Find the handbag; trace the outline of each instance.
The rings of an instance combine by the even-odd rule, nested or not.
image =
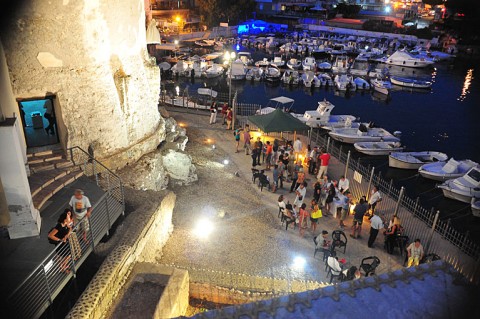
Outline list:
[[[311,213],[311,216],[313,219],[317,219],[323,217],[322,211],[319,208],[318,210]]]

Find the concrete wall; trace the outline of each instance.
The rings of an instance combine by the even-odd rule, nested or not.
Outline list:
[[[61,139],[67,147],[79,145],[86,150],[90,144],[94,147],[96,156],[101,160],[105,158],[116,168],[135,161],[143,155],[154,150],[164,137],[163,120],[157,111],[160,78],[159,69],[146,53],[144,0],[96,0],[82,1],[60,0],[27,0],[25,5],[6,22],[9,32],[2,37],[14,95],[18,98],[36,98],[51,94],[56,96],[55,105]]]
[[[122,239],[114,250],[109,255],[104,262],[93,279],[80,297],[66,318],[75,319],[90,319],[103,318],[117,300],[118,293],[122,288],[126,280],[129,276],[135,264],[140,261],[150,261],[160,254],[162,248],[165,244],[173,230],[172,215],[176,197],[174,193],[167,192],[161,203],[153,214],[148,218],[144,220],[140,219],[135,219],[136,224],[130,225],[122,234]]]

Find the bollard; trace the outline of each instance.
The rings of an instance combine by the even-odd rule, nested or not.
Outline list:
[[[402,186],[400,190],[400,192],[395,208],[394,212],[394,216],[397,216],[400,205],[404,195],[404,187]]]
[[[346,163],[345,167],[345,171],[344,174],[345,178],[347,177],[348,169],[349,169],[349,165],[351,153],[352,152],[348,151]]]
[[[373,167],[371,171],[368,187],[367,192],[367,201],[370,197],[371,188],[372,184],[373,178],[375,171],[375,167]]]
[[[428,239],[427,244],[425,248],[425,251],[428,251],[435,232],[436,224],[437,224],[440,212],[441,211],[437,211],[437,213],[435,215],[431,229],[430,234]]]

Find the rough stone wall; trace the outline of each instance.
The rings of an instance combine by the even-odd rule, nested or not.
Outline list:
[[[176,197],[174,193],[168,192],[163,199],[161,203],[152,215],[146,219],[136,219],[134,224],[122,233],[122,239],[117,246],[108,256],[96,274],[82,294],[66,318],[77,319],[92,319],[103,318],[115,301],[118,294],[125,283],[136,262],[141,261],[154,261],[155,257],[161,255],[161,249],[165,244],[173,230],[172,215]]]
[[[60,128],[64,127],[66,131],[60,133],[64,147],[79,146],[85,149],[91,144],[94,148],[96,157],[107,160],[114,169],[135,161],[146,153],[153,151],[164,138],[164,122],[158,111],[158,103],[160,75],[155,63],[147,56],[145,40],[145,21],[144,0],[86,0],[82,1],[62,0],[29,0],[8,22],[10,32],[2,36],[13,89],[16,98],[42,97],[48,94],[56,94],[55,107]]]

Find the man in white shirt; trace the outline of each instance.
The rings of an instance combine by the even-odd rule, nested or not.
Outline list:
[[[346,177],[342,175],[339,181],[338,186],[339,191],[343,194],[349,190],[349,181]]]
[[[86,216],[87,220],[78,227],[82,228],[84,231],[84,239],[86,239],[86,233],[89,229],[88,219],[92,212],[92,206],[88,198],[81,189],[76,189],[73,196],[71,198],[69,204],[74,214],[75,224],[81,222]]]
[[[309,155],[309,171],[308,169],[309,174],[315,174],[316,165],[316,161],[318,156],[318,148],[316,145],[311,151]]]
[[[370,235],[368,241],[368,248],[372,248],[380,229],[384,228],[384,224],[381,218],[376,214],[374,214],[370,221],[371,222]]]
[[[298,155],[302,152],[302,148],[303,146],[301,140],[300,142],[300,138],[297,138],[294,143],[293,146],[294,151],[295,155],[295,160],[298,159]]]
[[[306,184],[305,182],[301,184],[300,185],[296,190],[296,197],[293,206],[294,208],[299,207],[302,205],[305,199],[306,191]]]
[[[373,212],[374,214],[377,203],[379,203],[382,199],[382,198],[377,186],[374,186],[372,190],[372,193],[370,197],[368,202],[369,206],[368,209],[370,210],[371,208],[371,213],[373,216]]]

